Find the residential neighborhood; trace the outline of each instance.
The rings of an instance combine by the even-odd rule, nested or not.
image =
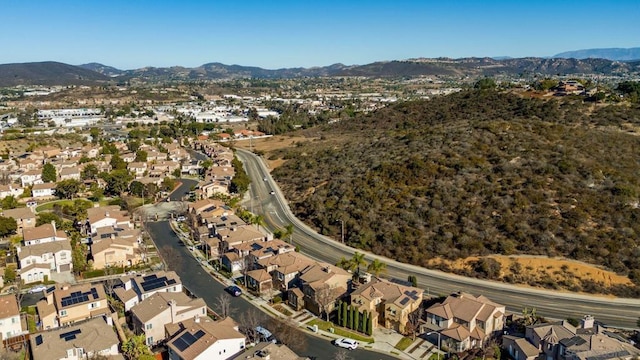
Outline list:
[[[246,176],[228,142],[250,140],[266,134],[245,129],[230,133],[186,139],[172,139],[142,136],[99,142],[89,141],[86,145],[63,149],[50,146],[35,146],[28,152],[9,155],[2,164],[9,183],[0,187],[1,217],[9,220],[2,280],[6,290],[0,298],[0,329],[6,351],[26,351],[32,359],[92,357],[137,358],[131,354],[162,355],[170,359],[231,359],[250,358],[307,359],[306,352],[297,352],[276,337],[278,329],[263,320],[259,327],[270,326],[275,332],[271,340],[258,337],[242,315],[224,312],[237,295],[251,302],[266,318],[288,319],[299,332],[335,340],[336,347],[355,343],[339,339],[351,339],[367,349],[408,359],[491,356],[500,348],[514,360],[583,360],[632,359],[640,354],[629,340],[599,323],[587,314],[576,327],[565,320],[532,319],[510,311],[499,300],[462,291],[442,296],[424,290],[430,286],[386,275],[384,262],[358,251],[352,258],[330,264],[305,255],[286,229],[269,230],[258,215],[233,200],[243,186],[237,178]],[[187,250],[190,257],[179,261],[196,261],[203,275],[234,289],[215,304],[193,294],[201,289],[188,289],[175,270],[177,253],[163,258],[148,230],[149,222],[168,222],[181,241],[175,245]],[[216,110],[193,110],[187,113],[205,123],[235,119]],[[38,118],[62,115],[88,123],[102,112],[91,108],[89,112],[43,112]],[[25,292],[42,298],[27,307],[20,305]],[[171,196],[186,180],[195,184],[175,198]]]

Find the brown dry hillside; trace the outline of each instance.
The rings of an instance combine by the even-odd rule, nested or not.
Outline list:
[[[573,259],[601,266],[640,284],[640,177],[640,139],[634,129],[640,124],[639,106],[610,106],[594,109],[575,101],[525,99],[512,95],[486,91],[461,93],[432,100],[397,104],[351,121],[313,129],[313,139],[296,142],[295,146],[266,155],[268,159],[287,160],[272,172],[290,201],[296,215],[325,235],[337,236],[340,231],[335,219],[344,219],[348,244],[409,263],[434,267],[433,259],[454,260],[480,256],[479,262],[465,270],[450,268],[444,261],[437,267],[480,277],[503,278],[506,266],[487,255],[538,255]],[[551,276],[538,279],[502,278],[506,281],[531,283],[548,287],[558,286],[593,292],[611,292],[622,295],[638,295],[636,285],[606,284],[597,278],[585,279],[576,284],[566,281],[561,285]]]

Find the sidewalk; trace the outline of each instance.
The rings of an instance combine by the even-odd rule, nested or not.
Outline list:
[[[360,343],[360,348],[378,352],[393,356],[402,359],[427,359],[433,354],[437,353],[436,347],[431,343],[420,338],[416,338],[403,352],[394,347],[403,339],[402,335],[387,329],[375,329],[373,335],[374,343]],[[312,328],[308,323],[317,317],[307,310],[295,311],[283,302],[279,304],[293,314],[287,316],[280,313],[277,309],[273,308],[271,303],[266,299],[252,295],[245,291],[242,295],[246,300],[253,302],[255,306],[269,316],[278,316],[282,318],[289,318],[293,320],[301,330],[311,335],[329,340],[340,338],[340,336],[320,329],[315,333]],[[171,226],[174,231],[187,246],[191,246],[195,245],[191,240],[190,235],[181,230],[177,222],[170,221]],[[199,250],[192,250],[191,253],[210,274],[218,274],[216,270],[208,263]],[[236,285],[232,280],[220,275],[211,275],[218,281],[224,284],[225,286]]]

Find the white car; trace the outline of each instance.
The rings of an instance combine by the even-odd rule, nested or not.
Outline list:
[[[43,285],[39,285],[34,287],[29,290],[29,293],[34,294],[42,292],[46,290],[47,288],[47,287]]]
[[[345,348],[351,350],[353,350],[357,348],[359,344],[356,340],[345,338],[340,338],[335,340],[334,339],[334,344],[339,347]]]

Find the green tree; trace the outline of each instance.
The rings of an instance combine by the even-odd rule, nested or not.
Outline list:
[[[133,180],[133,176],[125,169],[121,170],[114,170],[109,173],[101,173],[100,175],[102,179],[106,182],[106,193],[115,196],[119,196],[127,190],[130,181]]]
[[[342,309],[342,305],[343,301],[341,300],[338,301],[337,310],[337,323],[340,324],[342,323],[342,315],[343,317]]]
[[[94,127],[90,129],[90,134],[92,143],[95,144],[99,143],[100,139],[101,131],[99,128]]]
[[[180,168],[177,168],[173,170],[172,175],[176,178],[180,178],[182,174]]]
[[[55,189],[56,194],[59,198],[70,199],[76,196],[77,193],[81,190],[82,184],[78,180],[72,179],[66,179],[68,180],[63,180],[57,183]]]
[[[359,331],[360,325],[360,312],[356,310],[354,314],[354,326],[352,329]]]
[[[148,153],[144,150],[137,150],[136,152],[136,156],[134,160],[134,161],[139,162],[147,162]]]
[[[161,189],[164,191],[170,192],[173,191],[176,186],[176,181],[173,179],[169,177],[165,177],[161,185]]]
[[[88,269],[87,254],[87,250],[85,245],[79,242],[76,242],[72,250],[72,257],[73,271],[78,274],[82,273]]]
[[[128,359],[133,360],[145,360],[154,358],[150,350],[146,344],[145,345],[146,338],[144,334],[140,335],[131,336],[127,341],[122,344],[122,352]]]
[[[354,329],[355,319],[355,313],[357,312],[356,308],[352,305],[350,306],[349,319],[349,327],[350,329]]]
[[[63,220],[56,214],[52,212],[41,212],[37,214],[36,221],[36,226],[39,226],[45,224],[49,224],[53,221],[56,225],[56,228],[60,229],[63,225]]]
[[[96,165],[94,164],[87,164],[81,172],[81,178],[84,180],[94,180],[98,177],[99,171]]]
[[[149,194],[145,194],[146,190],[146,188],[144,184],[138,181],[135,181],[135,180],[130,183],[129,188],[129,192],[133,195],[140,197],[142,197]]]
[[[377,277],[382,272],[386,271],[386,263],[382,262],[377,259],[374,259],[367,267],[367,271],[371,273]]]
[[[367,325],[367,335],[371,336],[373,333],[373,329],[372,316],[369,316],[367,320],[368,324]]]
[[[352,257],[351,261],[352,261],[356,269],[356,272],[359,276],[360,272],[360,267],[365,265],[366,267],[367,263],[364,258],[365,258],[365,254],[356,251]]]
[[[19,204],[17,200],[13,195],[9,195],[1,200],[0,202],[0,206],[5,210],[17,208]]]
[[[341,306],[342,308],[342,316],[340,325],[343,327],[346,327],[347,323],[348,315],[349,308],[348,310],[348,304],[345,302],[343,302]]]
[[[474,86],[475,89],[484,90],[493,89],[497,86],[495,82],[492,78],[482,78],[475,83]]]
[[[42,171],[42,175],[41,177],[43,182],[47,183],[51,182],[55,182],[57,179],[57,173],[55,167],[50,163],[48,163],[43,166]]]
[[[12,266],[6,266],[4,272],[4,281],[9,282],[13,282],[16,280],[16,276],[17,276],[15,268]]]
[[[412,285],[413,287],[417,287],[417,277],[414,275],[410,275],[408,276],[408,280]]]
[[[110,159],[110,164],[112,171],[115,170],[126,170],[127,168],[127,163],[116,153],[117,154],[113,154],[111,160]]]
[[[92,183],[90,189],[91,195],[89,198],[91,201],[98,202],[103,198],[104,194],[104,190],[95,183]]]
[[[0,216],[0,237],[5,237],[9,235],[15,234],[17,229],[17,223],[15,219],[6,217]]]

